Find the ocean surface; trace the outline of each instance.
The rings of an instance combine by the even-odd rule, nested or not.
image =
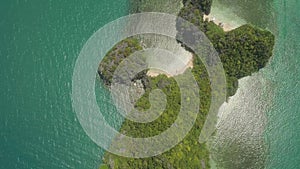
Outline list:
[[[53,168],[66,168],[95,169],[100,166],[103,150],[90,140],[81,127],[72,108],[71,102],[72,74],[76,59],[81,49],[90,36],[101,27],[111,21],[128,14],[128,2],[124,0],[88,0],[63,1],[45,0],[2,0],[0,4],[0,65],[1,69],[0,98],[1,113],[0,122],[0,168],[6,169]],[[251,109],[239,109],[242,111],[263,114],[265,119],[261,120],[257,115],[257,124],[262,124],[260,131],[266,144],[267,169],[296,169],[300,164],[300,69],[300,9],[300,2],[296,0],[251,0],[215,0],[214,6],[232,12],[231,16],[237,20],[237,24],[248,22],[270,30],[276,34],[276,45],[273,57],[268,65],[258,73],[241,81],[240,93],[244,94],[249,90],[254,93],[245,96],[251,99],[248,103],[255,107]],[[95,90],[101,90],[103,94],[96,97],[100,103],[105,102],[107,112],[115,112],[114,108],[107,99],[108,92],[101,86]],[[232,102],[233,107],[239,105]],[[108,120],[111,114],[107,114]]]
[[[128,2],[123,0],[77,0],[73,1],[37,0],[7,0],[0,2],[0,52],[1,58],[0,65],[1,69],[0,98],[1,111],[0,124],[0,169],[7,169],[40,169],[72,168],[85,169],[94,169],[99,168],[103,151],[85,134],[76,117],[76,113],[72,109],[71,100],[72,76],[75,63],[81,49],[90,36],[96,31],[107,23],[128,14]]]
[[[270,64],[266,69],[265,77],[273,81],[275,85],[274,90],[273,107],[267,112],[268,122],[268,127],[265,133],[269,147],[269,157],[267,161],[267,169],[280,169],[284,168],[289,169],[297,169],[300,165],[300,87],[300,9],[300,1],[294,0],[275,0],[274,5],[276,13],[276,22],[278,31],[275,50],[274,53],[274,57]]]
[[[246,164],[250,161],[254,162],[251,167],[245,165],[241,168],[260,168],[264,163],[267,169],[298,169],[300,165],[300,75],[300,68],[299,64],[300,60],[300,16],[300,2],[295,0],[288,1],[286,0],[255,0],[251,1],[243,0],[214,0],[212,11],[216,16],[222,16],[226,19],[238,25],[246,23],[250,23],[259,27],[268,29],[274,33],[276,37],[276,42],[274,51],[274,55],[266,67],[251,76],[239,80],[239,89],[236,94],[221,110],[223,117],[228,120],[222,123],[221,131],[229,133],[227,136],[221,136],[218,141],[228,138],[233,142],[236,140],[248,146],[240,149],[244,151],[241,156],[233,156],[229,159],[235,161],[237,165],[242,163]],[[260,141],[264,147],[257,146]],[[259,157],[261,154],[264,160],[254,157]],[[219,144],[227,144],[228,142],[222,142]]]

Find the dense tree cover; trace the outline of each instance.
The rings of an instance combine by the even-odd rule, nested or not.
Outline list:
[[[204,27],[203,20],[203,15],[201,11],[201,10],[194,6],[190,3],[186,3],[186,4],[180,11],[178,15],[184,19],[195,25],[201,30],[203,30],[203,25]],[[177,29],[182,28],[188,29],[188,27],[179,24],[182,24],[177,22],[176,25]],[[182,30],[178,30],[179,32],[180,34]]]
[[[208,75],[204,66],[198,57],[194,57],[193,64],[194,62],[192,72],[199,86],[200,111],[195,124],[192,129],[185,138],[177,145],[169,151],[164,153],[161,155],[154,157],[142,159],[134,159],[116,156],[110,153],[106,152],[104,162],[112,168],[118,169],[129,168],[127,169],[144,168],[154,169],[159,168],[183,168],[181,169],[190,168],[201,168],[204,166],[209,169],[209,153],[205,144],[200,144],[198,140],[202,127],[205,121],[205,118],[209,108],[210,99],[210,88]],[[141,79],[145,81],[144,85],[145,89],[145,94],[136,102],[135,107],[140,110],[144,110],[149,109],[150,105],[148,98],[151,91],[155,89],[160,89],[165,93],[167,100],[166,108],[161,116],[152,122],[144,124],[142,123],[135,123],[129,120],[125,120],[121,128],[120,132],[133,137],[148,137],[156,135],[164,131],[172,125],[176,119],[180,109],[181,104],[181,96],[179,88],[174,78],[169,78],[163,74],[156,77],[149,77],[144,74],[137,77],[137,79]],[[102,68],[100,73],[103,80],[111,83],[112,73],[107,71],[114,71],[116,65],[108,63],[120,63],[136,50],[132,50],[124,56],[120,55],[117,55],[119,50],[125,51],[123,48],[129,44],[137,50],[136,46],[140,46],[135,43],[137,39],[132,38],[123,41],[116,45],[105,57],[99,67]],[[179,78],[186,78],[185,74],[177,76]],[[119,56],[120,61],[115,59]]]
[[[110,168],[106,165],[102,165],[98,168],[101,169],[108,169]]]
[[[182,1],[185,6],[188,3],[192,4],[193,6],[197,8],[205,14],[207,15],[209,14],[211,10],[212,0],[184,0]]]
[[[228,32],[224,32],[224,30],[218,25],[210,21],[203,21],[203,13],[202,13],[192,5],[190,3],[186,3],[184,7],[180,10],[179,16],[197,26],[199,30],[203,31],[210,40],[217,51],[222,62],[227,76],[228,92],[228,97],[234,94],[237,88],[237,81],[238,79],[252,74],[265,66],[272,55],[272,52],[275,41],[274,36],[271,32],[264,30],[258,28],[251,25],[244,25],[238,28]],[[185,33],[190,33],[188,28],[183,25],[177,24],[178,33],[177,37],[182,37]],[[198,38],[195,36],[189,37],[185,36],[183,37],[187,37],[186,41],[191,39],[195,40]]]
[[[255,72],[264,67],[272,55],[272,51],[274,43],[274,37],[271,33],[267,31],[261,30],[250,25],[244,25],[240,27],[225,34],[218,35],[214,35],[211,39],[216,49],[220,55],[222,61],[225,69],[229,76],[233,76],[239,78],[250,75]],[[217,38],[214,36],[218,36]]]
[[[161,12],[173,14],[177,14],[178,10],[181,8],[182,4],[182,0],[129,0],[130,10],[129,12],[131,13],[150,12]]]
[[[238,85],[237,80],[242,77],[247,76],[265,66],[271,56],[274,43],[274,36],[269,32],[254,27],[250,25],[246,25],[229,32],[224,32],[222,28],[212,22],[204,21],[203,16],[205,9],[201,5],[207,3],[211,4],[211,1],[186,1],[184,6],[178,15],[189,21],[195,25],[206,34],[219,54],[225,70],[227,79],[227,90],[230,96],[234,94]],[[204,66],[198,57],[194,56],[192,72],[199,86],[200,91],[200,110],[195,125],[185,138],[177,145],[169,151],[155,157],[140,159],[136,159],[121,157],[106,152],[104,162],[114,169],[133,169],[137,168],[154,169],[167,169],[171,168],[178,169],[188,169],[209,168],[209,153],[205,144],[200,144],[198,141],[202,126],[203,126],[209,109],[211,93],[209,78]],[[120,132],[133,137],[149,137],[160,133],[170,127],[175,120],[179,111],[180,103],[180,92],[175,80],[164,75],[160,75],[156,77],[148,77],[144,71],[135,78],[143,80],[145,90],[145,94],[136,102],[135,106],[137,109],[144,110],[148,109],[150,105],[148,98],[150,92],[154,89],[160,89],[167,95],[167,105],[162,115],[154,121],[146,124],[137,123],[127,120],[123,123]],[[137,39],[131,38],[119,43],[111,50],[103,60],[99,67],[99,74],[108,86],[111,82],[112,76],[115,69],[122,60],[134,52],[142,49]],[[177,36],[182,36],[183,33],[190,33],[181,31],[180,24],[176,26],[179,28]],[[184,78],[184,74],[177,77]],[[201,4],[195,6],[195,2]],[[196,41],[195,37],[191,39]]]
[[[113,74],[120,63],[127,57],[131,54],[137,51],[142,50],[142,48],[138,40],[134,38],[127,38],[119,43],[111,49],[108,53],[102,60],[100,64],[98,69],[98,73],[103,80],[106,85],[110,85],[112,82]],[[139,74],[140,75],[143,73]]]
[[[161,155],[155,157],[142,159],[134,159],[116,156],[107,152],[106,151],[104,162],[112,168],[118,169],[129,168],[147,168],[151,169],[162,168],[187,168],[188,165],[191,168],[201,168],[204,166],[209,169],[209,153],[205,144],[200,144],[198,140],[208,109],[209,109],[210,87],[207,73],[199,58],[195,56],[192,72],[200,88],[200,113],[193,128],[189,133],[185,139],[169,151]],[[172,125],[176,119],[180,108],[181,97],[179,88],[175,80],[164,75],[160,75],[156,77],[149,77],[144,74],[140,74],[136,79],[142,79],[145,89],[145,94],[137,101],[135,105],[137,109],[144,110],[148,109],[150,105],[148,98],[151,91],[155,89],[161,89],[166,94],[167,102],[166,108],[163,113],[159,118],[152,122],[144,124],[139,123],[135,123],[126,119],[121,128],[121,132],[133,137],[148,137],[156,135],[164,131]],[[99,73],[106,84],[110,85],[113,73],[118,65],[127,57],[136,51],[141,49],[137,39],[131,38],[123,41],[116,45],[104,58],[99,67]],[[178,78],[185,78],[185,75],[179,75]],[[132,50],[125,50],[130,46]],[[129,53],[122,54],[126,51]]]
[[[104,161],[112,167],[110,168],[119,169],[128,168],[133,169],[137,168],[154,169],[160,168],[164,169],[171,168],[177,169],[194,168],[201,168],[204,166],[209,169],[209,153],[205,144],[200,144],[198,141],[202,126],[203,126],[209,107],[210,89],[208,75],[199,58],[195,57],[194,60],[194,65],[192,72],[200,88],[200,113],[197,118],[195,125],[185,138],[185,139],[169,151],[155,157],[140,159],[134,159],[117,156],[107,152],[105,155]],[[176,119],[180,109],[181,96],[179,88],[175,80],[164,75],[160,75],[156,77],[150,77],[146,76],[148,82],[145,93],[136,103],[136,108],[138,109],[145,110],[149,108],[150,104],[148,98],[151,91],[155,89],[161,89],[167,97],[167,103],[166,108],[160,117],[152,122],[148,123],[136,123],[129,120],[125,120],[121,128],[120,132],[133,137],[150,137],[159,134],[164,131],[172,125]],[[186,78],[185,74],[181,75],[178,75],[178,78]]]
[[[269,32],[265,30],[262,30],[251,25],[244,25],[234,30],[228,32],[224,32],[219,26],[212,22],[204,21],[204,31],[207,36],[211,41],[215,49],[216,49],[223,64],[223,66],[227,76],[228,91],[228,96],[233,96],[237,88],[237,80],[243,77],[248,76],[257,71],[265,66],[272,55],[272,52],[275,41],[274,40],[274,36]]]

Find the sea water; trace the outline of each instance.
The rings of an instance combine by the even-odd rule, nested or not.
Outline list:
[[[118,0],[84,1],[45,1],[33,0],[29,1],[13,0],[1,1],[0,10],[0,41],[1,71],[0,76],[1,80],[0,87],[1,98],[0,139],[0,168],[8,169],[13,168],[97,168],[101,162],[103,151],[87,137],[76,118],[76,114],[72,109],[70,96],[71,88],[71,78],[75,62],[81,48],[90,36],[103,25],[121,16],[126,15],[128,6],[127,1]],[[258,73],[248,78],[256,80],[254,84],[260,85],[256,94],[260,95],[256,100],[260,103],[267,103],[267,108],[262,112],[266,119],[263,128],[263,133],[266,145],[267,158],[265,162],[268,169],[293,169],[300,166],[300,109],[299,74],[300,38],[299,1],[270,0],[266,1],[258,0],[251,1],[241,0],[213,0],[217,4],[230,10],[241,19],[239,23],[247,22],[270,30],[276,34],[276,44],[273,57],[265,68]],[[240,83],[240,87],[247,86],[242,90],[256,88],[247,78]],[[106,89],[98,88],[107,95]],[[101,102],[101,95],[96,98]],[[114,111],[112,107],[108,106],[110,111]],[[253,104],[255,100],[248,102]]]
[[[222,123],[221,131],[232,132],[220,138],[232,138],[248,144],[251,149],[240,153],[240,158],[233,157],[230,159],[238,163],[242,161],[247,162],[249,159],[249,152],[257,153],[256,149],[263,153],[263,159],[250,159],[256,163],[251,166],[243,166],[247,168],[261,168],[263,163],[267,169],[280,169],[284,168],[291,169],[297,169],[300,165],[300,87],[300,68],[299,64],[300,48],[300,15],[299,11],[300,1],[283,1],[277,0],[267,1],[253,0],[255,1],[237,0],[225,0],[223,1],[215,0],[213,5],[212,12],[216,11],[220,13],[224,10],[235,14],[229,14],[229,17],[236,15],[235,23],[243,23],[240,21],[245,21],[256,26],[270,30],[276,35],[276,42],[273,56],[267,66],[258,72],[249,77],[244,78],[239,81],[239,89],[234,97],[221,108],[221,117],[223,113],[223,119],[231,119],[231,121]],[[261,144],[265,147],[253,146],[257,138],[262,141]],[[233,122],[238,125],[233,126]]]
[[[276,23],[278,31],[274,53],[274,57],[267,68],[265,78],[271,79],[275,83],[274,90],[273,107],[267,112],[268,122],[268,126],[265,133],[269,147],[269,155],[267,161],[267,169],[280,169],[284,168],[289,169],[298,169],[300,165],[300,87],[300,16],[300,1],[292,0],[291,1],[275,0],[274,4],[276,12]]]
[[[72,108],[71,100],[72,76],[75,63],[81,49],[90,36],[96,31],[107,23],[128,14],[128,2],[123,0],[89,0],[61,1],[49,0],[45,1],[37,0],[8,0],[0,2],[0,54],[1,58],[0,65],[1,69],[0,78],[1,107],[0,128],[0,169],[6,169],[19,168],[17,169],[41,168],[46,169],[67,168],[90,169],[100,167],[103,150],[88,137],[80,125]]]

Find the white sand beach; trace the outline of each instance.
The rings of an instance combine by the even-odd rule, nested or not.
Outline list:
[[[205,20],[207,19],[208,21],[212,21],[216,24],[222,27],[225,32],[231,31],[232,30],[238,27],[238,26],[228,23],[227,23],[223,21],[219,18],[216,18],[214,15],[210,14],[208,15],[204,15],[203,19]]]
[[[212,21],[218,25],[222,25],[223,28],[225,32],[227,32],[237,28],[244,24],[246,24],[246,21],[240,17],[235,14],[231,9],[224,7],[216,3],[214,3],[211,9],[211,11],[209,15],[204,15],[203,20],[207,19],[210,21]]]

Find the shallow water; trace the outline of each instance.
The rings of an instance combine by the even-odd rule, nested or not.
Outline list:
[[[250,141],[257,135],[259,127],[265,130],[259,130],[260,135],[259,139],[264,141],[265,148],[259,151],[265,153],[263,162],[265,163],[266,167],[271,169],[282,168],[293,169],[299,167],[300,155],[299,147],[300,137],[299,133],[300,129],[299,110],[300,112],[299,99],[299,83],[300,79],[298,74],[300,71],[298,66],[300,53],[299,30],[299,8],[300,3],[295,1],[256,1],[234,0],[225,0],[223,1],[214,1],[215,6],[219,6],[233,12],[237,16],[247,22],[263,28],[267,28],[276,34],[276,45],[274,51],[274,55],[267,66],[259,72],[250,77],[240,80],[239,89],[236,96],[223,109],[238,125],[233,127],[231,122],[226,124],[221,130],[235,131],[222,137],[223,139],[231,137],[241,141],[246,140]],[[235,113],[240,118],[248,117],[241,124],[238,119],[234,118]],[[249,151],[255,151],[255,146],[240,155],[247,155]],[[258,168],[262,166],[260,163],[256,163],[254,168]],[[247,126],[251,126],[251,122],[254,127],[251,131]],[[219,144],[224,145],[229,142],[224,141]],[[245,163],[250,157],[244,157]],[[241,132],[233,130],[238,127]],[[256,115],[263,115],[260,119]],[[232,156],[232,160],[237,158]],[[243,96],[248,98],[244,100]],[[242,132],[242,129],[248,129]],[[256,125],[260,123],[263,125]]]

